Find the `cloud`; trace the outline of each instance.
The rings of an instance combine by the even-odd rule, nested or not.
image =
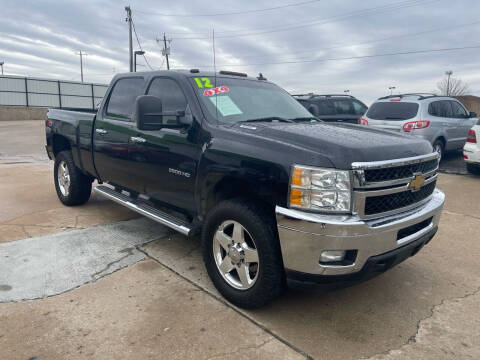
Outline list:
[[[477,66],[480,49],[331,61],[321,61],[327,58],[342,58],[407,51],[480,45],[475,35],[480,29],[476,16],[480,9],[480,3],[473,0],[454,2],[443,0],[398,0],[361,2],[350,0],[331,2],[324,1],[270,11],[238,15],[207,17],[164,17],[155,13],[186,14],[201,14],[265,8],[273,6],[271,2],[264,0],[248,3],[229,0],[217,2],[135,0],[130,2],[137,32],[150,64],[156,69],[165,66],[160,45],[155,39],[165,33],[171,39],[171,63],[173,68],[211,67],[213,63],[211,34],[213,27],[217,36],[215,44],[217,64],[254,75],[261,72],[270,80],[294,92],[340,93],[347,88],[354,95],[368,103],[388,92],[388,86],[396,86],[400,92],[433,91],[446,70],[453,70],[454,75],[466,81],[474,94],[480,95],[480,72]],[[107,83],[115,72],[128,72],[128,31],[123,4],[115,0],[35,1],[22,2],[7,0],[2,2],[2,25],[0,29],[0,60],[5,61],[5,73],[12,74],[80,80],[78,51],[82,50],[89,54],[84,60],[85,81]],[[314,60],[320,61],[306,63],[272,64],[276,62]],[[139,69],[148,69],[143,59],[138,57]],[[207,38],[199,40],[181,39],[187,37]],[[258,33],[247,37],[236,35]],[[134,48],[138,48],[134,37]]]

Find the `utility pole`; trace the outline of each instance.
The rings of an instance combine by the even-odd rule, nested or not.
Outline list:
[[[127,13],[126,23],[127,22],[128,22],[129,28],[129,71],[133,73],[133,53],[132,34],[132,14],[130,6],[126,6],[125,9]]]
[[[1,61],[0,63],[1,71],[1,75],[3,75],[4,74],[3,69],[4,61]]]
[[[447,76],[447,83],[446,96],[449,96],[450,94],[450,78],[453,73],[453,71],[449,70],[450,71],[446,71],[445,73]]]
[[[168,70],[170,69],[169,64],[169,57],[168,57],[170,53],[170,49],[169,47],[167,48],[165,32],[163,35],[164,46],[164,50],[161,52],[165,55],[166,59],[167,69]]]
[[[88,54],[84,52],[82,54],[82,50],[81,50],[77,53],[76,54],[80,56],[80,62],[81,78],[81,79],[82,84],[84,80],[83,75],[83,56],[87,56]]]

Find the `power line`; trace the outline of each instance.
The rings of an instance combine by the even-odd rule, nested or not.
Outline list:
[[[347,18],[355,16],[359,16],[364,13],[373,12],[377,10],[390,10],[390,8],[395,9],[398,7],[400,8],[412,6],[415,6],[417,2],[426,1],[424,0],[406,0],[398,2],[389,4],[375,7],[352,11],[347,13],[321,19],[308,21],[304,21],[302,24],[306,26],[315,25],[319,22],[332,20],[345,17]],[[234,33],[239,32],[247,32],[264,30],[275,29],[282,29],[286,26],[282,25],[272,26],[262,27],[254,29],[242,29],[222,31],[217,31],[218,34]],[[196,34],[209,34],[208,30],[203,32],[169,32],[170,35],[177,34],[189,35]],[[178,39],[188,39],[186,38],[175,38]],[[206,39],[210,39],[210,37],[205,37]],[[429,0],[432,1],[439,1],[437,0]],[[413,1],[414,4],[410,5]]]
[[[480,24],[480,21],[476,21],[474,22],[466,23],[462,24],[439,28],[432,29],[418,32],[408,33],[401,34],[383,38],[370,40],[362,42],[358,42],[353,44],[340,45],[336,45],[320,49],[313,49],[311,48],[303,50],[301,49],[290,54],[310,53],[313,51],[321,51],[337,49],[345,48],[355,46],[365,45],[373,43],[380,42],[393,39],[401,38],[413,36],[417,36],[434,32],[441,31],[450,30],[454,29],[473,25]],[[247,55],[242,58],[252,58],[250,57],[259,58],[265,58],[265,56],[259,57],[254,55],[250,56]]]
[[[357,17],[367,15],[370,13],[378,13],[401,9],[419,5],[426,3],[440,1],[438,0],[408,0],[391,4],[358,10],[351,12],[319,20],[304,22],[301,24],[285,26],[280,26],[259,28],[252,30],[235,30],[220,32],[227,35],[216,36],[216,38],[229,38],[251,36],[260,35],[270,33],[285,31],[312,26],[325,24],[344,20],[353,17]],[[177,37],[171,39],[180,40],[209,40],[211,37]],[[235,34],[229,34],[233,32]]]
[[[351,60],[368,58],[383,57],[402,55],[418,54],[427,53],[437,52],[454,51],[470,49],[475,49],[480,48],[480,45],[473,46],[469,46],[450,48],[430,49],[426,50],[417,50],[400,52],[377,54],[358,56],[346,57],[330,58],[326,58],[303,60],[282,61],[278,62],[251,63],[249,64],[222,64],[217,66],[234,67],[257,66],[269,65],[288,64],[306,63],[321,62],[330,61]],[[212,67],[209,65],[205,65],[201,66],[194,66],[198,68],[207,67]]]
[[[135,36],[139,47],[142,52],[143,50],[139,40],[136,30],[135,25],[132,18],[131,20]],[[142,55],[146,63],[150,69],[150,70],[154,70],[150,64],[149,63],[144,53],[143,55]]]
[[[144,14],[161,16],[168,17],[212,17],[221,16],[236,15],[253,13],[270,11],[280,9],[299,6],[317,2],[321,0],[311,0],[309,1],[305,1],[296,3],[292,3],[284,5],[266,8],[260,9],[256,9],[240,11],[219,13],[207,14],[169,14],[154,12],[145,12],[137,10],[136,11]]]

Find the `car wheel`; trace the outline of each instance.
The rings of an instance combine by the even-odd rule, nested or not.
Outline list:
[[[442,141],[441,140],[437,140],[433,143],[433,147],[434,151],[438,153],[439,155],[439,163],[442,159],[444,154],[444,145]]]
[[[480,165],[473,164],[469,163],[466,164],[467,170],[468,172],[475,175],[480,175]]]
[[[70,206],[81,205],[88,201],[91,193],[92,183],[92,178],[84,174],[75,166],[72,155],[70,151],[62,151],[55,157],[54,174],[54,179],[57,195],[61,202],[65,205]]]
[[[285,279],[277,232],[273,216],[260,206],[244,200],[239,199],[220,202],[207,216],[202,233],[203,255],[208,274],[218,291],[230,302],[242,308],[258,308],[268,303],[280,295],[284,288]]]

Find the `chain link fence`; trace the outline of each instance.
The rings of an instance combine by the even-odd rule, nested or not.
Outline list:
[[[96,108],[103,98],[108,87],[106,84],[85,83],[70,81],[56,80],[2,75],[0,78],[0,105],[13,106],[76,108]]]

